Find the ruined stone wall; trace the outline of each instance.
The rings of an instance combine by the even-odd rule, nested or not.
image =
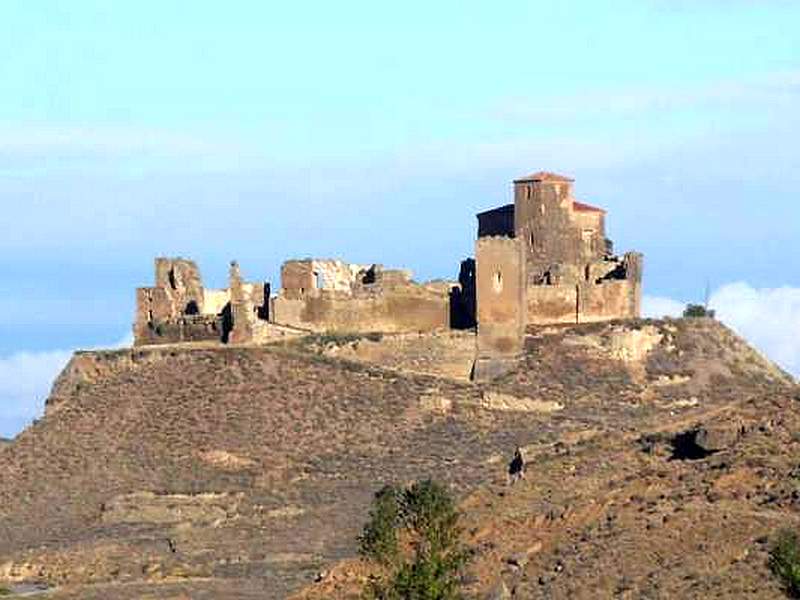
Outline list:
[[[198,267],[193,261],[181,258],[168,258],[160,257],[155,259],[155,287],[139,288],[136,293],[136,310],[134,326],[134,344],[167,343],[184,341],[185,335],[204,337],[214,319],[184,319],[183,316],[198,316],[204,313],[205,294]]]
[[[362,332],[377,331],[391,333],[435,330],[448,327],[450,319],[449,295],[450,285],[422,285],[412,282],[410,270],[385,270],[379,265],[361,265],[326,259],[288,260],[282,267],[282,287],[277,297],[272,300],[273,320],[277,324],[315,331]]]
[[[548,285],[529,285],[526,290],[527,312],[527,323],[532,325],[558,323],[581,323],[616,319],[637,318],[641,312],[641,292],[642,256],[637,253],[629,253],[621,258],[611,258],[593,263],[587,267],[588,277],[574,284]]]
[[[561,323],[578,323],[579,315],[577,284],[568,284],[566,285],[558,285],[528,286],[526,293],[526,312],[527,324],[534,325]]]
[[[213,315],[183,315],[148,325],[138,329],[134,341],[134,345],[148,345],[169,344],[187,342],[210,341],[219,341],[222,333],[222,323],[220,317]]]
[[[639,287],[637,283],[627,280],[620,280],[616,281],[606,281],[601,284],[593,285],[579,285],[579,322],[583,323],[618,319],[635,318],[639,316],[638,301]]]
[[[313,271],[312,262],[307,260],[301,261],[291,260],[283,263],[281,270],[281,292],[284,297],[288,299],[295,299],[302,298],[316,289],[316,283]]]
[[[621,259],[617,259],[617,265],[601,281],[601,285],[596,286],[583,300],[583,306],[584,320],[604,320],[610,318],[638,318],[641,314],[642,283],[643,271],[643,255],[635,252],[628,252]]]
[[[476,248],[476,292],[478,328],[477,345],[476,378],[490,377],[495,370],[502,370],[502,361],[515,358],[521,353],[525,320],[525,266],[521,243],[517,238],[499,237],[485,237],[477,239]]]
[[[203,286],[199,270],[195,262],[187,259],[159,257],[155,259],[155,287],[166,291],[172,305],[172,312],[174,316],[185,313],[190,306],[189,311],[203,312]]]
[[[328,259],[307,259],[303,260],[290,260],[283,263],[281,270],[281,287],[283,295],[289,298],[298,298],[315,295],[318,290],[325,290],[343,292],[351,292],[353,288],[363,283],[363,279],[374,266],[346,263],[340,260]]]
[[[314,259],[311,263],[312,270],[317,288],[321,289],[348,292],[352,290],[354,286],[361,283],[360,278],[364,276],[371,267],[370,265],[363,265],[346,263],[340,260],[328,259]]]
[[[254,322],[268,319],[269,311],[268,284],[249,283],[242,280],[236,263],[231,264],[230,287],[226,289],[204,289],[199,270],[194,262],[185,259],[157,258],[155,262],[155,286],[137,289],[134,329],[134,345],[148,345],[203,341],[229,341],[232,333],[235,342],[246,342],[252,340]]]
[[[280,295],[273,300],[275,323],[321,332],[327,331],[348,332],[384,332],[388,333],[426,331],[447,328],[449,324],[449,300],[447,292],[433,290],[416,284],[376,289],[371,293],[363,292],[354,294],[320,289],[317,293],[301,298],[294,298]]]

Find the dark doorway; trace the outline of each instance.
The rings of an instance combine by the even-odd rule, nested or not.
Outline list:
[[[268,321],[270,320],[270,308],[271,286],[269,282],[265,282],[263,288],[263,301],[262,305],[257,307],[257,318],[261,320]]]
[[[184,315],[196,315],[200,314],[199,308],[197,302],[194,300],[190,300],[187,304],[184,310]]]
[[[224,307],[220,313],[221,333],[221,341],[227,344],[234,325],[231,303],[229,301]]]
[[[461,262],[459,276],[459,285],[450,288],[450,328],[461,330],[474,328],[476,324],[476,267],[474,259],[468,258]]]

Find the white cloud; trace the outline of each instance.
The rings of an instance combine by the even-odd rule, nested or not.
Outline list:
[[[716,317],[746,339],[770,359],[795,376],[800,378],[800,288],[786,286],[778,288],[755,288],[743,281],[720,286],[709,298],[709,307],[716,311]],[[642,314],[646,317],[680,316],[685,306],[684,302],[664,297],[644,296]]]
[[[0,436],[11,436],[18,433],[17,429],[29,423],[33,419],[41,416],[44,411],[44,402],[49,394],[53,382],[72,356],[73,350],[52,350],[37,352],[18,352],[5,357],[0,357]],[[133,342],[130,334],[109,347],[115,348],[130,346]]]
[[[800,288],[789,287],[771,288],[754,288],[743,281],[725,285],[714,292],[710,299],[710,307],[716,310],[718,318],[751,342],[755,346],[777,363],[796,377],[800,377]]]
[[[25,424],[43,413],[44,403],[54,379],[67,363],[71,355],[71,351],[55,350],[43,352],[20,352],[0,359],[0,421]],[[12,435],[14,431],[0,431],[0,435]]]

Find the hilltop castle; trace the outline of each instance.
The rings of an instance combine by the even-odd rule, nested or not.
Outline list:
[[[640,315],[642,255],[634,252],[617,258],[605,232],[605,211],[573,198],[573,179],[542,171],[514,181],[514,203],[479,213],[475,258],[462,261],[458,282],[414,283],[410,271],[324,259],[289,260],[281,267],[281,288],[273,295],[269,282],[244,282],[237,264],[232,262],[228,289],[205,289],[195,262],[180,258],[156,258],[154,287],[138,288],[134,337],[136,345],[205,341],[228,343],[259,343],[296,331],[382,332],[389,333],[477,327],[476,377],[489,377],[502,370],[506,362],[520,355],[526,326],[633,318]]]

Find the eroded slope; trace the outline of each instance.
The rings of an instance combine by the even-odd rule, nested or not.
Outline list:
[[[179,597],[184,592],[194,598],[284,598],[355,552],[355,539],[373,492],[384,483],[433,476],[450,484],[463,499],[470,524],[467,541],[476,549],[474,592],[487,589],[501,576],[528,596],[568,597],[576,591],[549,574],[556,557],[575,574],[575,585],[598,575],[599,557],[609,558],[605,537],[632,551],[609,563],[609,583],[629,576],[641,590],[643,522],[621,518],[656,499],[660,518],[676,506],[691,507],[707,490],[709,477],[725,474],[708,461],[668,461],[664,455],[672,434],[703,422],[722,441],[743,421],[746,431],[734,447],[760,447],[762,420],[779,432],[794,424],[790,380],[717,323],[699,320],[555,328],[530,335],[525,364],[500,382],[479,386],[296,352],[298,348],[166,348],[91,355],[91,377],[79,370],[62,380],[48,416],[19,436],[0,456],[0,581],[44,579],[57,586],[56,597],[96,598]],[[532,464],[528,481],[508,494],[500,485],[506,457],[516,444],[524,446]],[[355,590],[359,579],[334,570],[311,594],[337,598]],[[777,465],[759,475],[766,481],[780,473],[795,443],[776,436]],[[538,546],[523,569],[509,570],[506,555]],[[692,526],[690,507],[673,520],[678,534]],[[670,556],[701,556],[667,540]],[[713,459],[733,451],[729,441]],[[567,549],[585,543],[575,555]]]

